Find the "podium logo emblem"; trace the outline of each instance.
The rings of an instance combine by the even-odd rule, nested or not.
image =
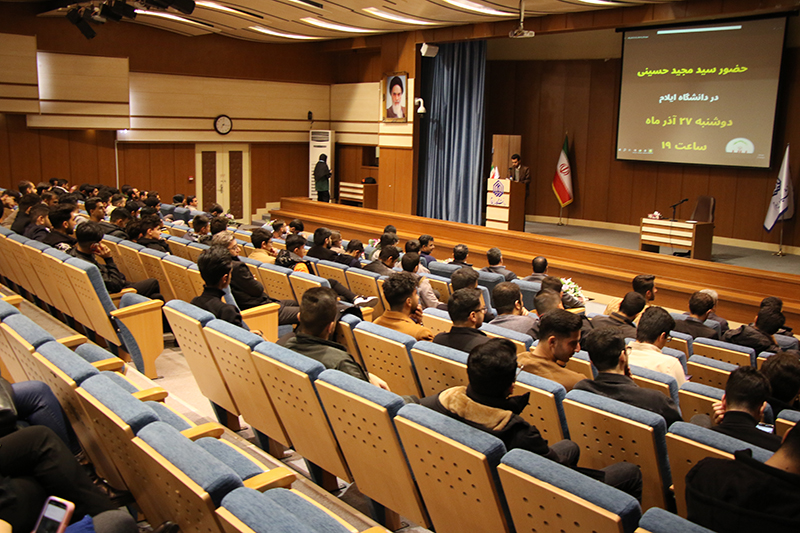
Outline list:
[[[493,186],[493,191],[494,195],[498,197],[502,197],[504,193],[504,187],[501,181],[500,180],[496,180]]]

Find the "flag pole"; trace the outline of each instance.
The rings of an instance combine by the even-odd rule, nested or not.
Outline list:
[[[781,224],[779,240],[779,249],[778,251],[773,253],[772,255],[776,256],[781,257],[786,255],[782,248],[783,234],[784,224],[784,220],[780,220]]]
[[[559,220],[557,224],[559,226],[563,226],[564,224],[562,220],[563,206],[560,207],[559,216]]]

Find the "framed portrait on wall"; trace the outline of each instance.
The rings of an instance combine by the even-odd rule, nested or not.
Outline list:
[[[407,114],[408,112],[407,100],[408,102],[407,90],[408,72],[397,72],[391,74],[385,75],[381,86],[382,96],[382,112],[383,122],[408,122]]]

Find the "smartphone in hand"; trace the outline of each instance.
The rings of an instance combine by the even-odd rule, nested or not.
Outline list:
[[[34,533],[63,533],[70,521],[74,508],[74,503],[51,495],[45,503],[44,507],[34,530]]]

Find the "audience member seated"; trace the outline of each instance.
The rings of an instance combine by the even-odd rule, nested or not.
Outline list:
[[[204,283],[204,289],[201,295],[192,299],[191,304],[210,312],[218,319],[228,322],[236,326],[246,329],[241,316],[240,310],[234,305],[224,302],[225,289],[229,287],[232,275],[233,260],[228,250],[221,246],[214,246],[203,251],[198,258],[197,265]]]
[[[487,261],[489,266],[481,268],[481,271],[502,274],[507,282],[517,278],[517,275],[513,272],[505,268],[503,263],[502,254],[499,248],[494,247],[487,250]]]
[[[713,307],[707,319],[712,320],[719,323],[721,328],[720,335],[725,333],[729,328],[728,321],[721,317],[716,314],[716,309],[719,297],[717,291],[710,289],[703,289],[699,292],[709,295],[712,299],[713,303]],[[688,312],[684,312],[685,316],[689,314]]]
[[[156,216],[144,216],[141,221],[131,223],[127,228],[127,232],[130,240],[144,247],[165,253],[171,253],[170,247],[166,240],[161,237],[161,233],[162,221]]]
[[[773,352],[777,352],[781,350],[777,344],[773,335],[785,324],[785,318],[783,314],[774,307],[767,306],[760,309],[753,325],[743,325],[738,328],[729,330],[723,335],[722,340],[728,342],[748,347],[753,348],[757,354],[763,351]]]
[[[765,360],[761,370],[770,382],[771,388],[771,396],[768,400],[775,415],[785,409],[800,410],[800,374],[800,359],[794,354],[787,352],[779,352]]]
[[[583,298],[577,298],[570,294],[566,294],[562,292],[563,284],[561,278],[550,276],[546,276],[541,282],[541,289],[551,289],[560,294],[561,295],[562,303],[565,309],[569,309],[583,307],[584,303]]]
[[[185,207],[186,203],[185,202],[185,196],[182,194],[175,194],[177,195],[173,195],[172,202],[175,206]]]
[[[288,225],[288,230],[289,234],[296,235],[302,235],[304,231],[304,225],[302,221],[298,219],[293,219]]]
[[[10,228],[16,215],[18,201],[22,196],[16,191],[6,189],[0,192],[0,206],[3,210],[0,216],[0,223],[5,227]],[[7,227],[5,223],[11,217]]]
[[[534,305],[537,316],[535,324],[531,327],[532,336],[535,340],[539,338],[539,328],[541,317],[546,313],[555,309],[563,309],[563,305],[559,294],[550,289],[545,289],[537,292],[534,298]],[[587,318],[586,322],[591,325]],[[582,331],[581,337],[583,337],[583,333]]]
[[[492,301],[498,314],[499,315],[489,322],[493,325],[498,326],[525,334],[535,338],[538,331],[534,331],[537,321],[536,317],[525,309],[522,303],[522,296],[520,288],[517,284],[509,282],[503,282],[496,285],[492,292]]]
[[[318,227],[314,233],[314,244],[306,253],[308,256],[323,260],[340,263],[350,267],[361,268],[360,260],[346,254],[340,254],[332,250],[332,231],[324,227]]]
[[[94,264],[99,270],[107,291],[112,294],[120,292],[123,288],[134,288],[137,293],[152,299],[164,299],[160,292],[160,286],[158,280],[151,278],[134,283],[128,282],[124,275],[120,272],[115,264],[109,248],[101,242],[104,235],[102,229],[97,222],[88,221],[75,228],[76,245],[66,252],[72,256]],[[103,258],[103,263],[97,262],[96,257]]]
[[[469,353],[474,347],[489,341],[489,337],[479,329],[483,323],[486,309],[481,291],[473,288],[464,288],[454,291],[448,302],[448,312],[452,321],[452,326],[449,332],[441,332],[434,337],[433,342]]]
[[[132,219],[131,213],[125,207],[116,207],[111,213],[109,217],[109,222],[101,221],[99,223],[105,234],[120,238],[121,239],[129,239],[125,229]]]
[[[43,242],[50,232],[50,222],[49,218],[50,208],[48,205],[40,203],[29,210],[30,223],[26,227],[22,234],[27,238]]]
[[[450,263],[452,264],[471,267],[473,264],[466,262],[469,254],[469,250],[467,246],[463,244],[457,244],[453,249],[453,257]]]
[[[424,263],[420,253],[421,247],[420,242],[416,239],[412,239],[407,241],[406,242],[404,248],[405,254],[413,253],[417,253],[420,257],[420,263],[416,273],[420,274],[430,274],[430,271]]]
[[[264,263],[274,264],[279,251],[273,247],[271,242],[272,238],[272,234],[267,230],[262,228],[258,228],[252,232],[251,238],[251,242],[255,250],[250,253],[249,258]]]
[[[623,299],[618,310],[608,315],[598,315],[591,319],[593,328],[612,327],[619,329],[624,337],[635,338],[636,334],[637,328],[634,322],[644,308],[646,304],[645,298],[640,294],[636,292],[628,292]]]
[[[420,248],[420,254],[427,267],[428,263],[437,261],[432,255],[433,250],[435,249],[434,238],[433,236],[426,234],[419,236]]]
[[[778,451],[763,463],[753,458],[751,451],[747,449],[735,452],[735,460],[711,458],[702,459],[686,475],[686,500],[689,520],[719,533],[736,533],[748,531],[767,531],[771,533],[794,533],[800,530],[800,437],[800,429],[795,427],[787,432]]]
[[[364,245],[359,239],[353,239],[348,242],[348,244],[344,254],[349,255],[359,261],[363,255],[364,251]]]
[[[32,181],[23,180],[18,183],[18,190],[21,195],[32,194],[36,194],[36,188]]]
[[[273,238],[280,239],[285,239],[288,232],[288,227],[283,220],[274,220],[271,224]],[[265,224],[265,230],[266,228],[267,224]]]
[[[672,400],[659,391],[639,387],[630,376],[628,354],[630,350],[625,344],[623,335],[615,328],[601,328],[593,331],[588,335],[584,345],[599,375],[592,380],[586,378],[575,385],[575,389],[591,392],[637,407],[651,411],[664,417],[668,428],[671,424],[682,420],[681,416]]]
[[[463,288],[469,288],[478,289],[478,284],[479,276],[477,271],[471,267],[462,267],[451,274],[450,280],[452,293]],[[495,316],[491,309],[487,307],[484,321],[488,322],[494,319]],[[440,303],[436,308],[447,311],[448,307],[448,303]]]
[[[636,340],[629,345],[628,360],[630,364],[671,375],[675,378],[679,387],[686,381],[683,367],[677,358],[663,354],[662,350],[669,339],[670,332],[675,326],[675,321],[666,310],[660,307],[652,306],[645,310],[641,317],[636,333]]]
[[[365,270],[379,274],[382,276],[390,276],[394,271],[393,269],[400,255],[399,249],[395,246],[389,245],[382,249],[381,249],[377,259],[376,259],[362,268]]]
[[[88,215],[88,221],[91,221],[99,223],[105,220],[106,213],[105,209],[107,204],[101,199],[98,197],[94,197],[86,200],[84,204],[84,208]]]
[[[536,256],[532,261],[532,274],[528,276],[523,279],[525,281],[537,282],[541,282],[548,274],[548,263],[546,258],[542,256]]]
[[[539,343],[528,352],[520,354],[519,362],[523,370],[561,384],[568,391],[572,390],[576,383],[584,379],[584,375],[564,367],[573,355],[580,350],[580,340],[582,321],[580,316],[561,309],[553,309],[542,315],[539,322]]]
[[[331,235],[331,245],[330,249],[335,252],[339,254],[345,254],[346,252],[342,245],[343,243],[343,239],[341,233],[337,230],[332,230]]]
[[[197,197],[192,195],[186,197],[185,207],[190,208],[188,209],[198,210],[199,208],[199,201]]]
[[[381,236],[377,245],[372,253],[368,258],[369,260],[374,261],[378,259],[381,250],[387,247],[391,246],[395,246],[399,243],[399,239],[395,233],[384,232]]]
[[[52,207],[58,204],[58,195],[51,191],[45,190],[40,194],[41,198],[43,204],[49,207]]]
[[[77,211],[77,206],[73,204],[62,204],[49,212],[49,217],[52,229],[42,242],[65,252],[74,246],[77,242],[74,236],[74,232],[76,223],[75,215]]]
[[[41,203],[41,198],[36,194],[33,193],[23,194],[18,203],[19,207],[13,219],[9,220],[7,219],[5,223],[9,224],[11,230],[21,235],[23,234],[26,227],[31,221],[29,214],[30,210]]]
[[[198,214],[193,218],[191,223],[192,229],[188,231],[184,234],[184,238],[190,241],[208,245],[210,243],[212,236],[210,233],[210,222],[208,217],[202,214]]]
[[[293,324],[298,323],[297,316],[299,308],[295,300],[279,300],[270,298],[266,292],[261,282],[255,279],[247,264],[239,260],[240,246],[232,234],[227,232],[223,232],[214,236],[212,240],[212,247],[220,247],[224,249],[230,254],[232,261],[232,269],[229,283],[232,296],[241,310],[245,310],[269,303],[278,303],[280,307],[278,314],[278,325]]]
[[[757,428],[757,424],[762,421],[764,412],[771,391],[769,380],[758,370],[752,367],[739,367],[729,375],[721,402],[715,403],[715,420],[718,424],[710,429],[771,451],[777,451],[781,443],[781,439],[777,435],[763,431]]]
[[[800,341],[793,336],[792,328],[788,326],[784,322],[784,325],[775,332],[783,337],[775,337],[776,342],[781,349],[786,350],[800,350]],[[782,312],[783,301],[777,297],[767,297],[762,300],[759,308],[772,307],[777,311]]]
[[[210,235],[212,237],[217,234],[222,232],[227,231],[228,225],[228,221],[225,217],[219,216],[215,216],[211,218],[209,225]],[[210,238],[203,243],[198,237],[198,242],[205,244],[210,244]]]
[[[126,202],[125,197],[121,194],[117,193],[112,195],[106,208],[106,213],[109,217],[117,207],[124,207]]]
[[[688,334],[695,338],[704,337],[702,338],[719,339],[719,335],[715,329],[705,325],[704,323],[709,317],[714,307],[714,301],[711,296],[701,291],[692,294],[689,301],[689,315],[683,320],[677,320],[674,330]]]
[[[432,341],[434,337],[432,331],[420,325],[422,317],[422,311],[419,306],[419,298],[417,289],[421,278],[410,272],[395,272],[386,279],[383,284],[384,295],[390,308],[374,321],[377,324],[414,337],[418,341]]]
[[[134,201],[128,201],[125,206],[125,207],[131,214],[132,219],[139,219],[141,207],[138,202]]]
[[[563,440],[549,445],[535,426],[531,425],[520,415],[529,402],[529,392],[519,396],[511,396],[518,371],[518,360],[514,344],[506,339],[493,339],[470,350],[467,365],[469,385],[449,388],[433,396],[423,398],[420,403],[431,409],[493,435],[503,441],[507,450],[518,448],[524,449],[570,467],[576,467],[580,454],[580,448],[573,441]],[[637,466],[627,463],[618,463],[593,474],[612,486],[641,498],[641,474]]]
[[[206,211],[212,219],[215,218],[220,217],[224,218],[224,210],[221,205],[217,203],[214,203],[209,205]]]
[[[401,259],[401,264],[403,271],[413,274],[418,281],[419,309],[421,310],[430,307],[438,307],[441,303],[438,298],[437,294],[432,287],[428,279],[418,275],[420,267],[420,255],[415,252],[406,252]]]
[[[641,274],[633,278],[632,283],[632,290],[642,295],[648,303],[654,301],[657,290],[655,283],[655,276],[647,274]],[[619,306],[622,302],[622,298],[614,298],[607,306],[603,314],[609,315],[614,312],[619,310]]]

